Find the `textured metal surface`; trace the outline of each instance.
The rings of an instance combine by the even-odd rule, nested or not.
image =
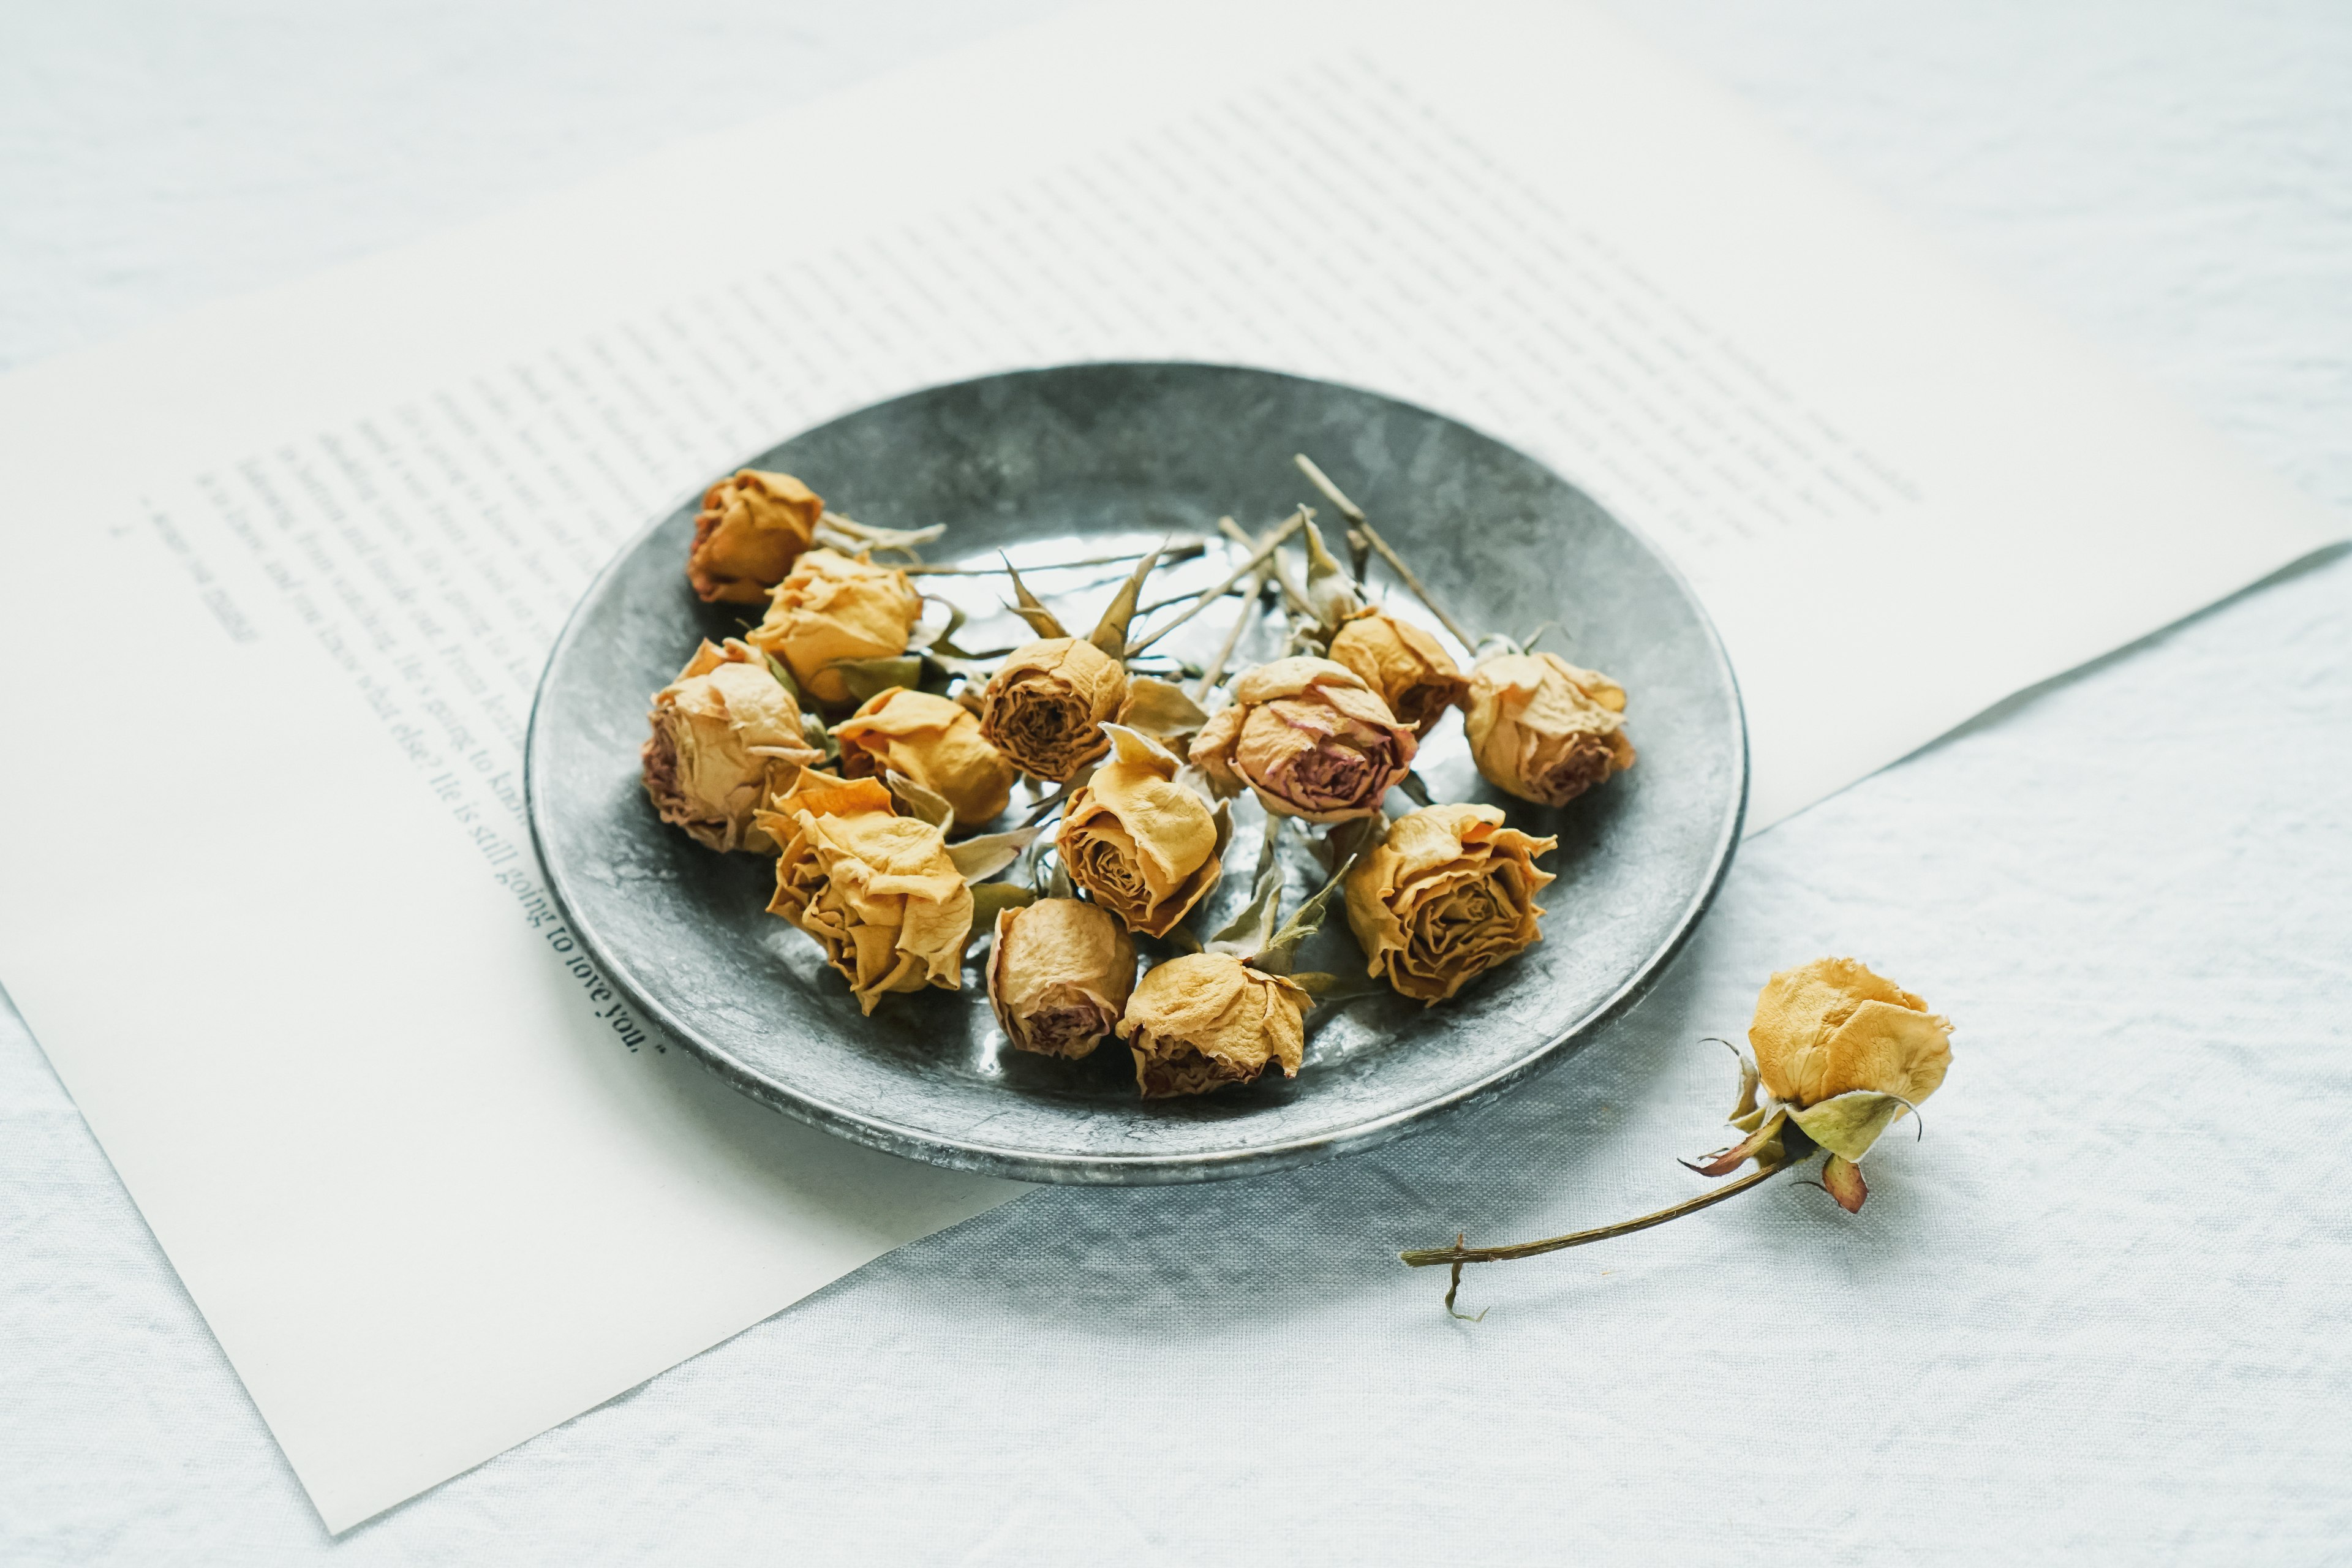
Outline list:
[[[992,559],[996,549],[1213,531],[1220,513],[1262,521],[1311,497],[1288,459],[1303,448],[1330,468],[1473,634],[1564,622],[1567,653],[1622,680],[1641,762],[1632,772],[1559,812],[1506,798],[1476,778],[1450,717],[1423,752],[1422,767],[1438,798],[1495,801],[1523,828],[1559,836],[1542,943],[1442,1006],[1425,1010],[1391,995],[1316,1010],[1301,1074],[1189,1100],[1142,1102],[1116,1041],[1076,1065],[1004,1049],[971,963],[962,992],[890,996],[866,1018],[810,940],[764,910],[772,859],[708,852],[656,820],[636,779],[646,697],[671,678],[698,637],[740,627],[743,607],[699,605],[682,578],[691,501],[654,525],[590,588],[555,647],[535,705],[528,752],[532,826],[552,885],[597,958],[646,1015],[743,1091],[836,1133],[937,1163],[1043,1181],[1128,1183],[1202,1180],[1293,1163],[1391,1137],[1418,1117],[1491,1093],[1567,1052],[1591,1027],[1637,1000],[1701,915],[1730,862],[1744,805],[1748,765],[1739,700],[1726,658],[1696,600],[1659,556],[1581,493],[1528,458],[1444,417],[1360,391],[1265,372],[1188,364],[1099,364],[999,375],[901,396],[797,437],[752,460],[803,476],[842,512],[889,527],[946,522],[953,558]],[[1303,966],[1362,972],[1353,941],[1338,919],[1303,955]],[[1256,834],[1245,824],[1228,859],[1227,902],[1255,866]],[[1213,643],[1224,617],[1213,612],[1191,631]],[[1099,604],[1108,586],[1097,581],[1069,601]]]

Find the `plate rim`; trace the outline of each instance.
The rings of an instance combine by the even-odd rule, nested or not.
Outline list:
[[[1374,1147],[1486,1101],[1575,1054],[1573,1047],[1639,1004],[1672,967],[1724,887],[1742,837],[1752,789],[1752,760],[1743,692],[1718,630],[1687,578],[1650,537],[1544,461],[1467,419],[1351,383],[1223,361],[1107,359],[1011,368],[919,386],[852,407],[787,434],[748,456],[746,462],[786,441],[893,403],[986,382],[1085,369],[1208,369],[1320,384],[1378,399],[1460,426],[1531,462],[1594,504],[1651,556],[1687,601],[1729,693],[1737,739],[1738,797],[1717,838],[1704,886],[1685,906],[1670,935],[1625,984],[1592,1010],[1510,1064],[1442,1095],[1344,1127],[1234,1150],[1166,1154],[1048,1154],[947,1134],[838,1107],[770,1079],[707,1044],[638,985],[593,923],[582,920],[565,876],[549,856],[541,824],[547,814],[539,760],[540,722],[551,674],[582,629],[582,612],[646,541],[708,488],[708,480],[688,489],[620,544],[578,595],[551,644],[533,691],[523,746],[523,794],[531,847],[547,887],[572,932],[611,984],[688,1055],[745,1096],[814,1127],[866,1147],[943,1167],[1024,1182],[1084,1185],[1173,1184],[1221,1180],[1307,1164]]]

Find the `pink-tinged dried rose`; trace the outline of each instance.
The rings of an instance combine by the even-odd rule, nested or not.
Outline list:
[[[1232,704],[1212,715],[1191,746],[1190,758],[1223,794],[1248,786],[1269,811],[1325,824],[1375,815],[1386,793],[1408,773],[1418,743],[1411,729],[1398,722],[1378,693],[1355,671],[1327,659],[1296,656],[1259,666],[1231,684]]]
[[[1314,1005],[1307,992],[1287,977],[1263,972],[1224,953],[1203,952],[1179,956],[1149,971],[1136,988],[1117,1033],[1131,1048],[1141,1095],[1151,1098],[1202,1093],[1228,1085],[1253,1082],[1271,1066],[1294,1078],[1303,1059],[1304,1012]]]
[[[793,475],[746,468],[709,488],[703,498],[688,558],[688,575],[694,589],[705,602],[763,603],[811,543],[824,510],[824,500]]]
[[[876,795],[887,802],[887,793],[871,779],[835,788],[802,793],[788,822],[783,813],[761,813],[762,823],[782,841],[769,911],[787,919],[820,942],[832,966],[848,980],[863,1011],[869,1016],[884,994],[934,986],[953,991],[961,985],[962,952],[972,925],[974,901],[937,826],[876,807]]]
[[[773,852],[777,845],[752,819],[776,784],[820,755],[804,739],[799,708],[760,654],[733,638],[721,647],[705,641],[675,681],[655,695],[649,715],[651,734],[640,751],[645,787],[661,818],[712,849]]]
[[[1435,805],[1409,813],[1391,825],[1384,840],[1361,857],[1345,882],[1348,921],[1368,959],[1368,973],[1385,979],[1402,994],[1431,1004],[1454,996],[1467,981],[1541,941],[1536,894],[1554,878],[1533,863],[1558,842],[1507,828],[1502,810],[1478,804]]]
[[[1039,778],[1061,784],[1108,751],[1110,742],[1100,725],[1119,718],[1129,697],[1129,679],[1121,662],[1086,640],[1063,637],[1042,639],[1014,649],[992,677],[983,692],[981,720],[983,735],[1019,768]]]
[[[841,749],[842,771],[851,778],[895,772],[946,799],[959,826],[971,828],[991,821],[1005,809],[1018,772],[982,734],[979,718],[952,700],[905,688],[890,688],[869,700],[832,731]]]
[[[780,659],[804,693],[816,702],[837,710],[855,701],[836,662],[891,658],[902,654],[921,613],[921,600],[905,572],[821,547],[804,552],[775,589],[764,618],[743,640]]]
[[[1135,986],[1136,950],[1131,937],[1106,910],[1075,899],[1045,899],[998,913],[988,972],[990,1003],[1008,1039],[1017,1049],[1071,1059],[1087,1056],[1116,1028]]]
[[[1524,800],[1558,807],[1634,763],[1636,752],[1623,728],[1624,690],[1610,678],[1574,666],[1549,653],[1506,655],[1488,659],[1472,672],[1465,717],[1465,732],[1475,765],[1486,781]]]
[[[1374,606],[1359,612],[1342,623],[1329,646],[1329,658],[1357,672],[1370,689],[1381,695],[1398,722],[1412,727],[1417,738],[1425,738],[1446,710],[1465,700],[1470,683],[1433,635]]]
[[[1121,726],[1111,726],[1118,752],[1068,802],[1055,845],[1071,879],[1133,931],[1163,937],[1218,883],[1228,816],[1220,814],[1194,789],[1177,781],[1178,759],[1155,742]]]

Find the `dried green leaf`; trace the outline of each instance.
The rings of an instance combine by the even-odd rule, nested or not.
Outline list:
[[[1155,737],[1175,737],[1197,732],[1207,722],[1208,713],[1178,684],[1152,676],[1132,676],[1129,682],[1129,696],[1123,720],[1128,726]]]
[[[1268,815],[1251,900],[1236,916],[1204,944],[1204,950],[1245,959],[1256,955],[1273,939],[1279,913],[1279,901],[1283,878],[1279,857],[1279,840],[1283,817]]]
[[[1780,1138],[1787,1115],[1785,1108],[1775,1110],[1741,1142],[1696,1161],[1683,1160],[1683,1164],[1703,1175],[1717,1177],[1727,1174],[1752,1158],[1763,1159]]]
[[[934,650],[954,658],[970,658],[976,657],[958,647],[953,641],[954,634],[968,621],[967,614],[960,605],[938,595],[925,595],[921,597],[927,602],[944,605],[948,612],[947,621],[937,631],[927,634],[919,634],[910,646],[928,650]]]
[[[1332,896],[1355,862],[1351,856],[1314,896],[1307,900],[1272,939],[1264,950],[1250,961],[1255,967],[1271,973],[1288,975],[1292,970],[1297,948],[1321,928]]]
[[[923,821],[946,832],[952,827],[954,815],[952,805],[947,799],[927,786],[894,770],[885,772],[885,782],[904,814]]]
[[[772,654],[764,656],[767,667],[773,676],[793,698],[796,703],[804,703],[806,700],[788,668]]]
[[[1727,1047],[1732,1050],[1740,1070],[1740,1086],[1738,1098],[1728,1120],[1737,1127],[1759,1112],[1758,1092],[1760,1085],[1760,1074],[1755,1062],[1726,1040]],[[1755,1123],[1749,1122],[1750,1131]]]
[[[1790,1117],[1816,1144],[1852,1162],[1860,1160],[1886,1129],[1912,1108],[1902,1097],[1873,1090],[1859,1089],[1828,1098],[1811,1106],[1789,1110]]]
[[[1004,869],[1044,832],[1041,827],[1025,827],[1000,833],[982,835],[947,846],[947,852],[966,884],[976,884]]]
[[[992,931],[998,914],[1008,909],[1026,906],[1035,901],[1035,895],[1028,889],[1013,882],[999,881],[983,883],[970,889],[974,904],[971,937],[976,938]]]
[[[1007,607],[1024,620],[1040,638],[1060,638],[1070,635],[1055,616],[1026,586],[1018,571],[1005,555],[1000,552],[1016,596],[1015,603]]]
[[[1307,563],[1306,595],[1310,610],[1327,638],[1351,615],[1364,606],[1354,589],[1345,568],[1327,549],[1318,528],[1311,519],[1305,525]]]
[[[924,677],[924,660],[918,655],[904,655],[889,658],[864,659],[839,659],[825,667],[838,673],[854,700],[861,704],[884,691],[895,688],[919,689]]]
[[[1157,547],[1142,557],[1119,590],[1087,640],[1113,659],[1124,659],[1127,654],[1128,634],[1143,584],[1159,562],[1161,552]]]
[[[825,760],[832,761],[839,757],[839,743],[820,717],[814,713],[803,713],[802,721],[803,736],[810,745],[818,750]]]

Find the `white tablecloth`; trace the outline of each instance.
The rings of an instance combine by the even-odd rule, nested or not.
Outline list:
[[[2352,1220],[2337,1148],[2352,1112],[2352,559],[2306,567],[2022,700],[1748,844],[1696,945],[1635,1016],[1500,1106],[1372,1154],[1270,1179],[1184,1191],[1045,1192],[898,1254],[622,1398],[331,1542],[70,1102],[10,1014],[0,1020],[0,1563],[604,1563],[865,1559],[1045,1563],[1843,1559],[2344,1561],[2352,1545]],[[499,206],[681,132],[720,126],[1046,7],[1026,5],[530,4],[46,7],[12,17],[0,79],[0,360],[17,364]],[[1623,0],[1622,11],[1954,246],[2164,384],[2325,500],[2352,501],[2352,13],[2332,1],[1867,5],[1842,0]],[[1397,1247],[1535,1235],[1629,1215],[1693,1190],[1673,1156],[1712,1147],[1732,1082],[1728,1058],[1696,1036],[1738,1033],[1769,970],[1825,952],[1861,954],[1958,1020],[1957,1064],[1918,1142],[1885,1146],[1858,1219],[1791,1185],[1615,1245],[1470,1275],[1474,1325],[1438,1311],[1443,1278],[1398,1267]],[[117,943],[162,942],[126,889]],[[5,765],[50,766],[43,737],[15,736]]]

